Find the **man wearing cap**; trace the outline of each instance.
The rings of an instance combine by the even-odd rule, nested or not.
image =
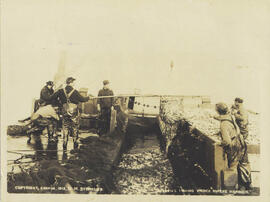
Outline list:
[[[63,143],[63,147],[64,151],[67,148],[68,138],[69,135],[73,137],[74,148],[78,148],[78,143],[77,143],[79,132],[79,114],[80,116],[79,110],[77,105],[81,102],[86,102],[89,100],[89,96],[85,97],[80,94],[74,87],[75,83],[75,78],[69,76],[66,80],[66,87],[58,90],[53,96],[53,99],[58,100],[60,104],[61,112],[62,110],[63,120],[62,126],[63,128],[63,137],[64,141]]]
[[[248,114],[247,110],[243,107],[243,99],[239,98],[235,98],[235,103],[232,107],[232,114],[235,116],[236,122],[238,125],[240,129],[240,132],[243,136],[245,140],[248,136]]]
[[[42,89],[40,93],[40,99],[38,100],[36,100],[34,108],[34,112],[35,112],[40,108],[38,107],[45,106],[51,104],[52,98],[53,92],[54,94],[53,85],[54,85],[52,81],[48,81],[47,83],[46,81],[46,84]]]
[[[110,98],[102,98],[98,99],[97,104],[97,108],[101,115],[100,116],[101,120],[99,128],[100,129],[100,133],[101,135],[107,133],[109,129],[110,125],[111,110],[113,109],[114,99],[113,97],[108,97]],[[104,80],[103,83],[103,88],[98,92],[98,96],[112,96],[114,95],[113,91],[109,88],[109,82],[108,80]]]
[[[54,86],[53,82],[51,81],[49,81],[45,84],[47,85],[43,87],[40,93],[40,100],[42,105],[46,105],[51,104],[51,99],[54,92],[53,86]]]
[[[46,84],[42,89],[40,93],[40,99],[36,100],[35,99],[34,108],[34,112],[36,112],[39,108],[47,105],[52,104],[52,96],[54,92],[53,85],[54,85],[52,81],[48,81],[47,83],[46,81]],[[27,119],[19,120],[19,122],[24,122],[30,120],[30,117],[25,118]]]
[[[80,94],[79,91],[74,88],[76,79],[72,77],[68,77],[66,80],[66,84],[65,88],[62,88],[57,91],[53,96],[53,100],[54,99],[57,97],[58,97],[60,102],[62,105],[67,102],[67,100],[66,95],[67,93],[68,95],[71,91],[72,93],[69,98],[71,102],[71,103],[78,104],[81,102],[87,102],[89,100],[89,96],[85,97]],[[66,91],[66,94],[65,93]]]

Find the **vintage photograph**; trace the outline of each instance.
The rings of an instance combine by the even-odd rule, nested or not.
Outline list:
[[[159,1],[113,1],[105,0],[93,1],[79,0],[75,1],[12,0],[2,1],[1,50],[1,171],[5,175],[1,177],[2,192],[8,197],[18,196],[67,195],[139,195],[208,196],[261,196],[262,171],[263,161],[261,153],[262,132],[261,128],[262,116],[262,77],[269,66],[270,41],[268,28],[270,4],[265,1],[215,1],[209,0]]]

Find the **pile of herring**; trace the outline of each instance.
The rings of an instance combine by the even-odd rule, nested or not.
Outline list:
[[[183,108],[181,105],[181,99],[167,100],[163,99],[163,105],[161,105],[160,114],[161,120],[168,125],[172,126],[181,120],[184,120],[190,123],[191,125],[199,130],[206,135],[218,141],[220,138],[219,132],[220,130],[220,122],[213,118],[213,117],[217,115],[216,111],[214,109],[204,108]],[[247,139],[247,143],[256,145],[260,144],[259,125],[260,115],[252,113],[249,113],[249,122],[248,127],[249,131],[249,135]]]
[[[162,154],[159,148],[150,150],[140,153],[128,153],[123,155],[121,162],[118,166],[114,175],[114,181],[119,192],[123,194],[164,194],[172,191],[171,186],[173,179],[173,172],[171,167],[169,161],[164,154]]]

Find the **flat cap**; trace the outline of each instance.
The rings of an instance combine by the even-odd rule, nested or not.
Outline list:
[[[109,84],[109,81],[108,80],[104,80],[103,83],[103,85],[105,85]]]
[[[235,97],[235,102],[242,103],[243,103],[243,99],[238,97],[236,99]]]
[[[68,77],[66,80],[66,84],[69,84],[76,80],[76,79],[72,77]]]
[[[52,86],[54,85],[53,81],[47,81],[46,84]]]
[[[225,103],[219,102],[221,103],[217,103],[216,106],[216,110],[217,110],[219,114],[227,114],[228,112],[228,107]]]

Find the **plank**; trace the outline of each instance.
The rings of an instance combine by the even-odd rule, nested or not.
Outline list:
[[[112,109],[114,110],[111,110],[110,126],[110,132],[111,132],[115,129],[116,125],[116,113],[117,115],[116,110]]]

